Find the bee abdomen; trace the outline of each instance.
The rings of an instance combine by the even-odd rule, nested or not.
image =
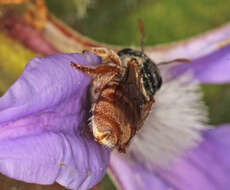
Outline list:
[[[92,111],[92,129],[95,140],[102,144],[110,148],[118,147],[122,147],[126,145],[129,141],[135,132],[134,131],[134,119],[136,115],[133,103],[125,96],[122,90],[123,89],[119,87],[119,83],[115,81],[111,81],[105,86],[100,95]]]

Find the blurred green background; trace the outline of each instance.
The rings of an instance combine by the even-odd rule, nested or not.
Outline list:
[[[85,1],[83,0],[70,0],[66,3],[68,1],[56,0],[47,0],[47,4],[50,10],[58,17],[83,33],[99,41],[113,44],[124,45],[139,45],[140,41],[140,34],[137,21],[140,17],[144,22],[146,37],[146,44],[151,45],[178,40],[189,37],[219,26],[224,23],[230,20],[229,8],[230,4],[230,0],[196,0],[190,1],[186,0],[84,0],[88,2],[88,8],[76,2]],[[85,14],[79,16],[77,13],[80,8],[82,13],[85,9]]]
[[[47,4],[50,11],[60,19],[75,29],[97,41],[117,45],[131,46],[140,44],[140,33],[137,21],[139,17],[143,20],[145,31],[145,44],[149,46],[163,43],[167,43],[175,41],[182,40],[187,38],[217,27],[229,21],[230,21],[230,14],[229,10],[230,4],[230,0],[195,0],[191,1],[185,0],[70,0],[66,1],[62,0],[46,0]],[[230,84],[224,84],[222,85],[202,85],[202,89],[204,93],[204,99],[209,108],[210,114],[210,124],[215,125],[230,122]],[[2,91],[17,78],[22,71],[23,66],[20,68],[9,68],[5,73],[12,73],[7,75],[0,72],[0,91]],[[30,53],[21,52],[19,46],[9,47],[0,45],[0,61],[3,63],[9,62],[9,56],[12,62],[17,61],[17,57],[2,52],[8,52],[3,48],[16,48],[17,56],[23,57],[27,60],[31,59],[35,55]],[[107,175],[101,185],[101,189],[115,189]],[[0,40],[5,41],[4,36],[0,36]]]

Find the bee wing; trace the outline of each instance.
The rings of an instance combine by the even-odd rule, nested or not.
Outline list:
[[[199,89],[199,84],[195,82],[191,82],[191,76],[187,74],[187,75],[172,79],[164,83],[162,87],[156,95],[154,100],[156,100],[150,113],[143,126],[133,139],[128,150],[128,156],[143,164],[144,163],[147,168],[151,169],[156,166],[168,166],[172,160],[183,153],[187,149],[192,147],[201,140],[200,130],[206,128],[204,124],[207,120],[207,110],[202,100],[202,95]]]

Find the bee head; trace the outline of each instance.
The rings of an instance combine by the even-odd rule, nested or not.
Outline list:
[[[157,90],[159,90],[162,84],[162,80],[159,69],[153,61],[141,51],[126,48],[118,52],[118,54],[121,60],[123,66],[126,67],[128,62],[133,59],[136,61],[137,65],[137,71],[136,76],[137,75],[139,79],[138,83],[140,84],[140,89],[146,100],[147,101],[151,101],[153,98]]]

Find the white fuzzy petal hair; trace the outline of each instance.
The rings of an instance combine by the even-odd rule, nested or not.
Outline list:
[[[202,101],[202,94],[200,90],[198,82],[191,82],[191,74],[187,74],[167,81],[163,84],[161,89],[156,93],[155,100],[152,110],[140,131],[139,130],[130,145],[127,156],[145,165],[149,169],[151,169],[155,166],[168,166],[172,160],[181,154],[187,149],[193,146],[201,140],[201,136],[200,131],[206,127],[205,124],[207,121],[207,111],[206,107]]]

